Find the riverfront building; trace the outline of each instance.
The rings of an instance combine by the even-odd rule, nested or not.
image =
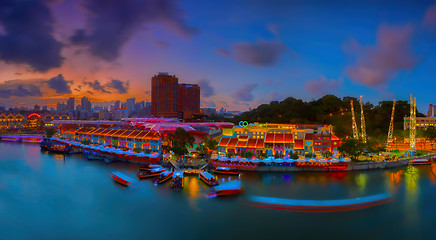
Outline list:
[[[255,153],[266,153],[267,155],[284,156],[294,153],[301,155],[308,153],[320,153],[328,151],[332,152],[338,148],[340,144],[340,140],[331,133],[331,126],[319,125],[282,124],[260,123],[255,123],[245,127],[237,127],[230,129],[224,129],[223,134],[218,145],[218,151],[224,153],[240,153],[244,151],[249,151]]]
[[[425,130],[429,127],[436,127],[436,117],[416,117],[416,129]],[[410,122],[410,118],[408,117],[404,117],[404,122],[403,129],[406,130],[409,128]]]

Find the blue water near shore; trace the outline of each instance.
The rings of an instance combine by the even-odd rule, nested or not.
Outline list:
[[[433,227],[436,223],[436,165],[413,167],[404,167],[392,170],[379,170],[352,172],[270,173],[242,173],[240,177],[245,190],[244,194],[237,197],[221,199],[206,197],[209,187],[195,177],[185,176],[185,189],[179,192],[170,190],[170,181],[156,187],[151,180],[140,181],[135,188],[127,188],[114,183],[106,173],[113,171],[119,171],[131,177],[135,177],[138,165],[122,163],[107,164],[102,161],[89,161],[78,155],[65,156],[41,152],[39,146],[2,142],[0,146],[0,239],[186,239],[331,239],[430,239],[434,238]],[[394,194],[392,201],[383,205],[358,210],[338,212],[300,212],[262,208],[249,201],[250,196],[308,200],[330,200],[362,197],[386,192]],[[221,175],[218,182],[224,182],[236,178]]]

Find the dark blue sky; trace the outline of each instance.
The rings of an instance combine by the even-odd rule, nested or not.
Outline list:
[[[432,94],[436,86],[434,79],[436,71],[436,6],[435,1],[296,1],[274,0],[199,1],[189,0],[103,0],[68,0],[60,1],[38,0],[17,1],[5,0],[0,5],[0,105],[23,104],[50,104],[70,96],[87,96],[97,103],[131,97],[149,100],[150,78],[159,71],[166,71],[177,75],[181,82],[199,83],[202,87],[202,106],[213,106],[231,109],[247,109],[272,100],[281,100],[288,96],[309,100],[331,93],[343,97],[364,95],[365,101],[377,102],[394,98],[408,100],[410,92],[416,96],[420,111],[426,111],[429,103],[436,103]]]

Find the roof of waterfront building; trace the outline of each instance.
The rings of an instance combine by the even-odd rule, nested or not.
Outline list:
[[[267,133],[265,138],[265,142],[268,143],[293,143],[293,137],[292,133]]]
[[[133,130],[117,129],[95,128],[81,128],[77,130],[69,130],[64,132],[75,133],[90,135],[103,136],[117,137],[124,138],[145,139],[152,139],[156,140],[160,138],[160,134],[156,132],[144,130]]]

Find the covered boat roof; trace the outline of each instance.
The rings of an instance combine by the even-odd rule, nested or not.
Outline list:
[[[213,188],[217,191],[223,191],[237,189],[241,189],[241,181],[239,180],[235,180],[227,182]]]
[[[163,175],[167,175],[173,173],[172,171],[168,170],[165,171],[160,174]]]
[[[209,179],[214,178],[216,177],[214,176],[208,172],[203,172],[199,173],[202,174],[205,178]]]
[[[175,171],[173,174],[173,178],[178,177],[183,178],[183,172],[181,171]]]
[[[230,170],[230,168],[228,167],[218,167],[215,169],[222,170]]]
[[[112,172],[112,174],[128,182],[132,182],[136,181],[134,179],[129,177],[118,171],[114,171],[116,172]]]

